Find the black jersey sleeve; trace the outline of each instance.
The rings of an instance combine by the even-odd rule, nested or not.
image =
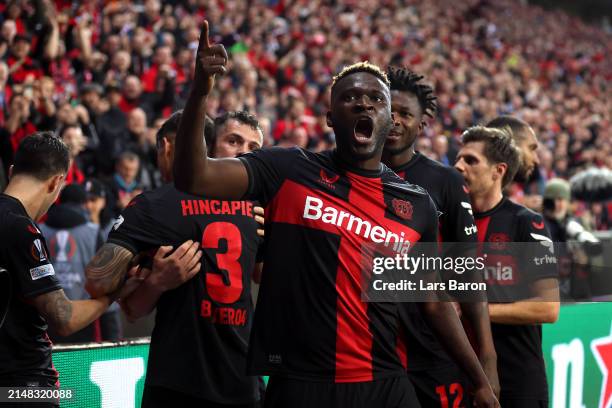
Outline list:
[[[134,198],[124,210],[110,231],[107,242],[122,246],[136,254],[152,249],[161,245],[155,226],[159,221],[154,220],[154,216],[150,210],[150,205],[146,193],[144,193]]]
[[[541,279],[558,277],[557,262],[554,250],[554,246],[549,232],[541,215],[525,208],[518,213],[518,236],[515,242],[522,242],[525,247],[523,253],[522,262],[527,270],[529,278],[531,282]]]
[[[477,232],[470,200],[468,195],[463,177],[455,170],[452,169],[448,173],[445,208],[441,209],[443,213],[441,217],[441,229],[443,242],[477,242]]]
[[[295,166],[299,157],[304,153],[298,148],[291,148],[291,149],[276,147],[258,150],[248,153],[239,157],[246,167],[249,179],[249,185],[248,190],[243,198],[249,200],[256,200],[261,202],[264,208],[280,188],[289,173],[291,166]]]
[[[6,239],[8,262],[9,264],[5,266],[13,278],[14,285],[18,293],[24,297],[34,297],[61,288],[60,284],[55,275],[55,271],[49,259],[49,253],[45,239],[33,222],[25,217],[16,217],[11,228],[13,235],[10,239]]]

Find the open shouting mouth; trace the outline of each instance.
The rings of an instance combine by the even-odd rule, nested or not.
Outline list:
[[[354,129],[354,138],[358,143],[365,144],[369,143],[372,136],[374,126],[373,121],[370,117],[361,117],[355,122]]]

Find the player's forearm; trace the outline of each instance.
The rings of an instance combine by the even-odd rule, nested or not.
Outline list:
[[[451,304],[447,302],[428,302],[421,304],[427,321],[434,332],[437,338],[449,354],[459,366],[467,375],[476,388],[480,388],[489,384],[488,380],[468,339],[457,315]]]
[[[494,323],[523,325],[521,324],[534,324],[553,323],[557,320],[559,311],[559,302],[550,302],[531,300],[529,301],[520,301],[511,303],[497,304],[489,304],[490,321]]]
[[[65,295],[64,291],[60,289],[41,296],[35,300],[35,304],[40,313],[44,316],[50,326],[61,336],[67,336],[88,326],[105,312],[112,301],[108,296],[104,296],[97,299],[74,301],[69,300]]]
[[[474,335],[478,356],[481,362],[485,360],[496,359],[496,354],[493,341],[488,310],[487,302],[465,302],[460,304],[461,310],[465,321],[470,327]]]
[[[72,317],[69,322],[64,328],[64,330],[67,334],[62,335],[68,335],[78,331],[86,327],[100,317],[108,308],[113,301],[110,297],[104,296],[99,298],[86,300],[72,301],[73,311],[74,311]]]
[[[121,306],[124,311],[130,320],[135,320],[145,316],[152,312],[163,292],[164,291],[152,284],[146,279],[131,295],[121,301]]]
[[[182,118],[177,133],[175,143],[175,158],[173,168],[175,185],[178,189],[194,193],[203,193],[201,187],[204,183],[207,165],[207,149],[203,139],[205,123],[206,107],[206,103],[207,95],[195,81],[183,111]]]

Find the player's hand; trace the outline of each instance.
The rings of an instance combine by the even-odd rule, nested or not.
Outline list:
[[[224,75],[227,71],[226,65],[228,60],[228,54],[222,44],[215,44],[211,45],[209,41],[209,28],[208,21],[205,20],[201,31],[197,53],[194,84],[200,91],[204,95],[208,95],[214,86],[215,74]]]
[[[497,363],[496,359],[486,360],[481,362],[485,374],[489,381],[491,387],[496,397],[499,399],[500,391],[500,385],[497,368]]]
[[[479,408],[500,408],[500,405],[491,388],[488,384],[487,384],[477,389],[474,395],[473,402],[473,406]]]
[[[201,265],[200,261],[202,253],[199,249],[200,243],[189,240],[184,243],[180,246],[171,254],[172,246],[161,246],[157,251],[153,259],[153,269],[148,282],[163,291],[174,289],[195,276],[200,270]]]
[[[113,293],[109,295],[111,299],[124,299],[137,289],[151,273],[150,269],[141,267],[140,265],[134,265],[128,272],[126,280],[124,284]]]
[[[260,224],[260,228],[257,229],[257,235],[261,237],[265,237],[264,227],[265,225],[264,210],[262,207],[256,206],[254,208],[255,217],[254,217],[256,222]]]

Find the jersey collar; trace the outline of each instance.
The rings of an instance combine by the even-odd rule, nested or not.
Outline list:
[[[492,208],[484,212],[478,213],[474,213],[474,218],[477,219],[482,218],[493,215],[496,212],[508,201],[508,198],[504,196],[500,201],[498,204],[497,204]]]

